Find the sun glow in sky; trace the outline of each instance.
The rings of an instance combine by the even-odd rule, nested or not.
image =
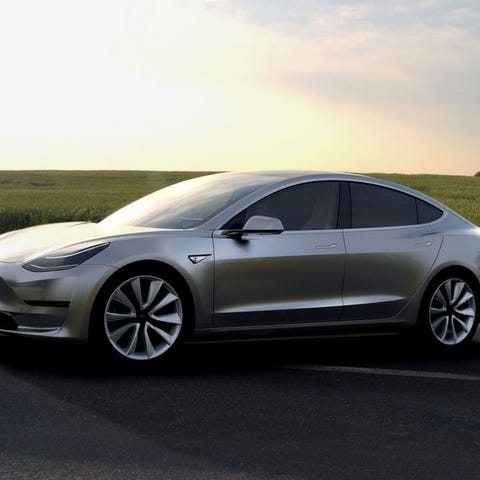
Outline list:
[[[0,169],[114,169],[181,170],[298,169],[426,173],[473,174],[480,169],[480,5],[477,0],[407,0],[403,1],[303,0],[49,0],[0,0]]]

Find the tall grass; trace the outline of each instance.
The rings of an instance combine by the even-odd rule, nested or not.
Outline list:
[[[130,171],[0,171],[0,232],[46,223],[80,220],[97,220],[140,197],[171,184],[209,173],[210,172],[162,172]]]
[[[0,171],[0,232],[46,223],[79,220],[97,220],[140,197],[165,186],[211,172],[159,172],[137,171]],[[403,184],[421,191],[444,203],[474,223],[480,224],[480,177],[429,175],[377,174],[371,175]]]

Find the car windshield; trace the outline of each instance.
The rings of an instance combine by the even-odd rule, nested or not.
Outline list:
[[[235,174],[227,173],[210,175],[178,183],[152,193],[120,209],[104,219],[101,223],[109,223],[157,228],[182,229],[187,229],[199,226],[246,195],[262,187],[277,181],[279,177],[249,174]]]

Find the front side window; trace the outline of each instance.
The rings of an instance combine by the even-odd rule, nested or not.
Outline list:
[[[387,227],[392,226],[417,225],[417,214],[416,199],[409,195],[387,188],[368,184],[356,183],[352,182],[350,185],[351,199],[351,228]]]
[[[286,188],[280,191],[276,192],[257,202],[241,212],[224,225],[224,229],[241,229],[248,219],[255,215],[259,215],[277,218],[281,220],[285,230],[320,230],[337,228],[337,222],[339,198],[339,182],[327,181],[307,183]]]

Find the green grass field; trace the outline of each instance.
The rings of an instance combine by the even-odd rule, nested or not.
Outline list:
[[[135,171],[0,171],[0,233],[11,230],[44,223],[77,220],[93,220],[101,218],[124,205],[146,194],[173,183],[209,173],[210,172],[157,172]],[[412,187],[429,195],[457,211],[475,224],[480,224],[480,177],[424,175],[381,174],[376,172],[373,176],[397,182]]]

